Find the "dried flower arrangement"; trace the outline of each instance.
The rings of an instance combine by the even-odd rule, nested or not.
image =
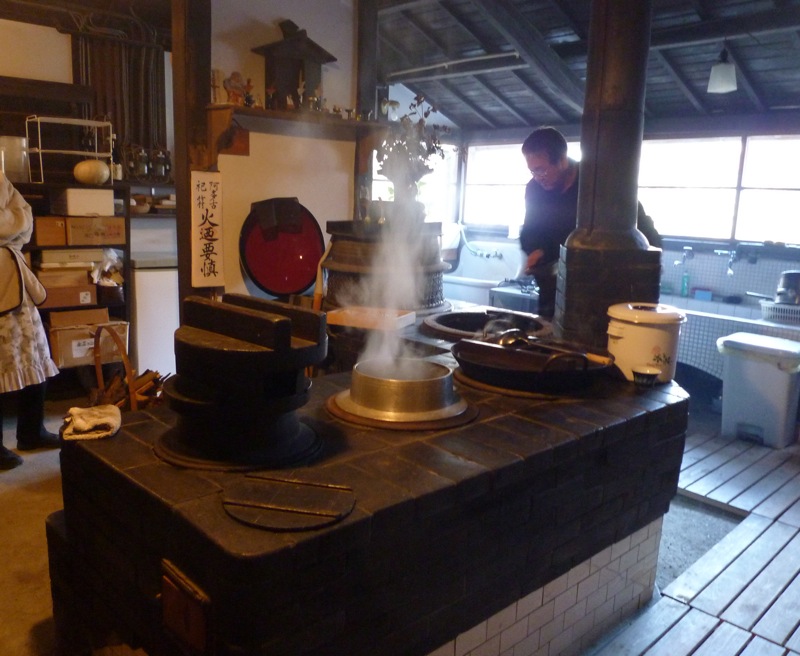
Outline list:
[[[431,157],[438,156],[444,158],[444,151],[441,144],[440,135],[448,133],[450,129],[445,126],[427,123],[430,114],[438,110],[426,103],[423,96],[417,95],[409,106],[409,112],[390,124],[385,138],[377,150],[377,160],[379,164],[379,173],[387,177],[394,185],[396,202],[416,197],[416,186],[420,179],[433,170],[430,164]]]

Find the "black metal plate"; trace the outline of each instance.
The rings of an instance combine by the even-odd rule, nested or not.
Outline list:
[[[251,474],[225,487],[222,499],[224,508],[231,517],[247,525],[270,531],[301,531],[321,528],[339,522],[352,512],[356,500],[352,488],[334,484],[319,484],[302,481],[269,477]]]

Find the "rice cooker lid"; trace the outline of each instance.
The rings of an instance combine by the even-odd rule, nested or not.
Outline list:
[[[631,302],[612,305],[608,309],[608,314],[611,318],[636,324],[671,324],[682,323],[686,321],[686,316],[675,307],[658,303]]]

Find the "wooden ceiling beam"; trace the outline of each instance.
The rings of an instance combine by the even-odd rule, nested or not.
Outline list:
[[[418,9],[430,5],[437,4],[439,0],[378,0],[377,5],[377,9],[379,16],[398,13],[410,10]]]
[[[702,21],[695,24],[653,30],[651,34],[650,51],[698,45],[706,43],[729,41],[741,37],[751,37],[764,34],[782,33],[800,30],[800,7],[795,6],[740,15],[733,18]],[[586,41],[570,42],[551,45],[554,52],[564,59],[585,57],[589,49]]]
[[[550,101],[544,95],[539,88],[533,85],[521,75],[521,70],[529,67],[526,62],[521,66],[513,66],[508,69],[514,76],[534,97],[537,101],[544,106],[555,116],[561,121],[565,121],[566,119],[562,112]],[[449,2],[444,1],[440,3],[440,7],[444,11],[473,39],[487,52],[491,50],[490,46],[481,38],[478,36],[476,27],[469,21]],[[488,71],[480,71],[476,70],[471,74],[476,75],[483,75],[488,74]],[[519,57],[515,52],[514,56]]]
[[[530,122],[531,118],[523,115],[514,107],[507,102],[501,92],[489,82],[480,76],[475,76],[474,80],[484,88],[495,100],[506,111],[520,121],[524,123]]]
[[[660,64],[673,80],[673,81],[690,103],[699,113],[704,115],[709,113],[708,109],[686,79],[676,68],[672,63],[667,53],[663,51],[654,51],[651,54]]]
[[[460,92],[455,86],[447,83],[446,80],[435,80],[435,82],[459,100],[462,105],[467,108],[484,124],[490,128],[496,127],[496,125],[482,109],[473,101]],[[400,48],[396,45],[388,35],[384,33],[379,36],[381,45],[394,51],[400,64],[410,67],[413,65],[407,59]],[[430,96],[429,94],[424,93],[422,89],[414,85],[414,83],[409,83],[405,85],[416,95]]]
[[[504,72],[528,68],[527,64],[515,53],[488,59],[484,57],[477,57],[472,61],[462,60],[438,63],[428,66],[414,67],[389,73],[385,76],[388,83],[407,83],[449,79],[458,77],[484,75],[499,72]]]
[[[737,85],[741,87],[755,107],[759,112],[763,112],[768,109],[759,94],[756,90],[750,76],[747,71],[741,58],[734,47],[730,44],[726,44],[726,48],[728,52],[729,59],[734,65],[736,69],[737,81]]]
[[[549,45],[541,34],[509,0],[473,0],[475,6],[489,23],[501,34],[540,77],[553,93],[558,94],[570,107],[582,112],[584,100],[584,91],[582,83],[577,79],[565,63]]]

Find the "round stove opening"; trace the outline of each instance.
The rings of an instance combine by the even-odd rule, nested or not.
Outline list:
[[[528,336],[545,337],[552,334],[552,324],[547,320],[535,314],[526,313],[491,308],[479,310],[446,312],[429,316],[424,319],[422,325],[425,332],[447,339],[479,338],[497,335],[511,329],[518,329]]]
[[[351,388],[330,398],[328,404],[329,411],[336,416],[350,421],[394,428],[419,428],[423,425],[432,424],[457,425],[471,420],[476,414],[454,390],[452,370],[447,366],[425,360],[410,358],[372,359],[357,363],[352,371]]]

